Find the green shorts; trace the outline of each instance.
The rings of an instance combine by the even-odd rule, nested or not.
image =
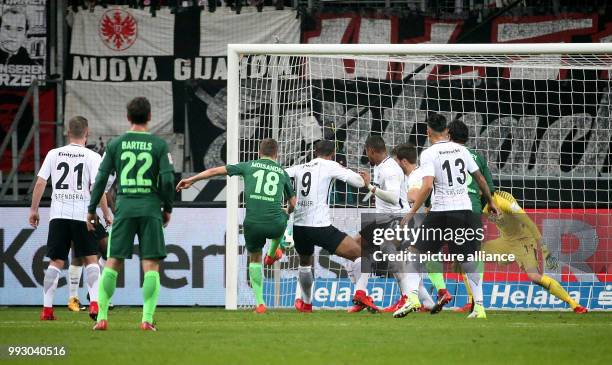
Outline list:
[[[246,247],[249,253],[253,253],[260,252],[266,243],[266,239],[278,239],[283,237],[287,224],[287,220],[282,218],[265,223],[258,223],[245,220],[243,223],[243,227]]]
[[[121,218],[114,221],[108,238],[107,257],[111,257],[123,259],[132,257],[135,236],[138,236],[139,244],[139,255],[141,259],[162,259],[167,256],[163,232],[163,227],[161,218],[145,216],[143,217],[137,217]]]

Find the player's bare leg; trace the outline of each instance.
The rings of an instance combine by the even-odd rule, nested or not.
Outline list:
[[[587,308],[583,307],[573,299],[571,297],[567,291],[561,286],[559,282],[550,277],[546,275],[542,275],[536,268],[529,268],[524,270],[532,282],[543,287],[553,295],[559,299],[567,303],[574,312],[578,314],[582,314],[588,312]]]
[[[256,306],[255,313],[262,314],[266,312],[266,308],[265,303],[263,297],[263,274],[261,261],[262,259],[262,255],[261,250],[257,252],[249,252],[249,277],[252,289],[254,293],[256,300]]]
[[[59,279],[61,275],[61,271],[64,266],[65,261],[60,259],[50,260],[47,270],[45,272],[43,283],[43,309],[40,316],[40,320],[55,320],[56,318],[53,311],[53,301],[55,292],[57,288]]]
[[[108,308],[110,300],[115,290],[118,273],[123,267],[123,259],[109,257],[107,261],[101,277],[99,281],[98,299],[99,312],[98,310],[97,322],[93,329],[96,330],[107,330],[108,314]]]
[[[71,249],[72,255],[70,265],[68,271],[68,286],[69,292],[68,307],[69,311],[78,312],[82,309],[78,294],[79,285],[83,270],[83,263],[80,257],[74,257],[74,249]]]
[[[156,309],[160,288],[159,263],[159,259],[142,259],[141,264],[144,273],[144,277],[142,289],[143,297],[143,313],[140,328],[143,330],[157,331],[153,317]]]
[[[314,278],[312,270],[313,260],[313,255],[299,255],[298,280],[301,291],[301,298],[297,298],[295,301],[295,307],[299,312],[310,313],[312,312],[312,289],[314,281]]]

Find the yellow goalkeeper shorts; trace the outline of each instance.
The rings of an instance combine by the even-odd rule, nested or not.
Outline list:
[[[507,239],[503,237],[498,237],[500,238],[484,242],[481,249],[488,254],[513,254],[515,257],[515,262],[525,271],[539,268],[538,259],[538,247],[537,243],[534,239],[528,238]],[[507,262],[501,262],[498,264],[507,264]]]

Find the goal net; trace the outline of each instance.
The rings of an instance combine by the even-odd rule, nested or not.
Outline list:
[[[579,303],[592,309],[612,309],[612,218],[610,202],[611,152],[611,97],[612,46],[603,44],[542,44],[532,45],[270,45],[230,46],[228,60],[228,163],[256,159],[259,140],[269,137],[277,139],[280,147],[279,162],[284,168],[313,159],[313,143],[323,138],[336,142],[336,160],[354,171],[371,169],[364,152],[364,140],[375,133],[382,136],[389,150],[401,143],[411,142],[421,151],[427,147],[426,118],[433,114],[443,115],[447,121],[462,120],[470,129],[468,145],[486,158],[496,189],[511,193],[538,227],[542,235],[541,248],[535,254],[539,271],[557,280]],[[485,307],[508,309],[562,309],[568,306],[531,281],[517,262],[505,265],[486,263],[484,277]],[[232,309],[253,306],[254,298],[248,283],[247,257],[241,226],[244,213],[240,179],[231,177],[228,181],[227,286],[226,307]],[[354,288],[347,275],[346,260],[318,248],[315,252],[313,306],[321,308],[345,309],[350,306]],[[329,198],[333,225],[351,235],[359,234],[361,214],[373,210],[373,200],[365,189],[358,190],[336,180],[330,191]],[[297,281],[298,258],[294,248],[288,247],[282,260],[273,267],[265,268],[264,293],[266,304],[271,307],[291,307],[299,293]],[[380,271],[370,281],[368,290],[379,306],[389,306],[399,297],[399,291],[393,276]],[[467,294],[461,278],[448,267],[444,276],[453,299],[452,306],[461,306],[467,302]],[[498,234],[492,223],[485,224],[494,239]],[[431,283],[426,279],[426,286],[436,299]]]

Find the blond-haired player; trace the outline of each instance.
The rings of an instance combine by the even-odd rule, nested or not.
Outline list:
[[[510,193],[502,191],[496,191],[493,196],[493,200],[499,212],[497,216],[489,215],[489,205],[485,206],[483,210],[496,225],[500,233],[500,237],[485,242],[481,249],[488,254],[514,254],[516,262],[527,275],[531,281],[543,287],[553,295],[568,304],[574,312],[579,314],[589,312],[586,308],[578,304],[556,280],[544,274],[539,270],[538,247],[541,237],[540,231],[536,225],[519,205],[516,200]],[[543,249],[544,257],[551,257],[547,250]]]

